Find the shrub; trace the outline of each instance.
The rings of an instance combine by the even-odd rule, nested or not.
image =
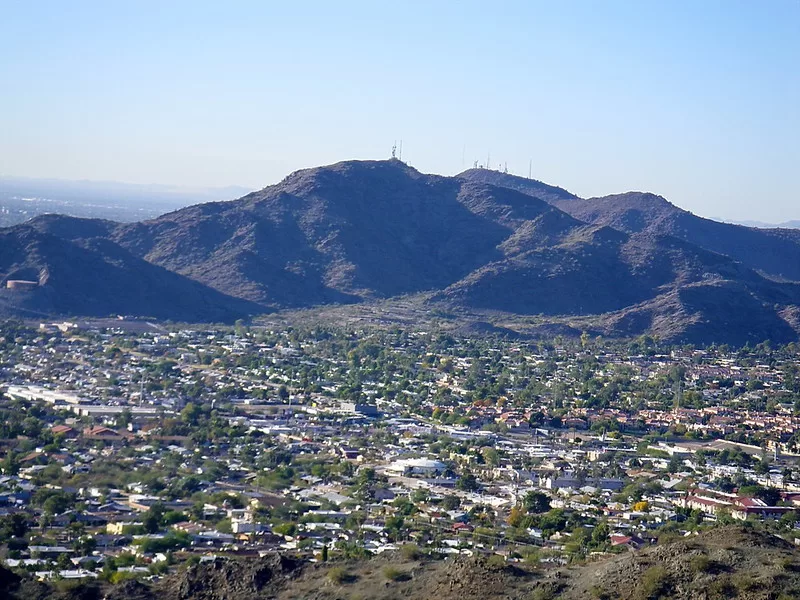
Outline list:
[[[714,571],[714,563],[709,557],[703,554],[692,557],[690,564],[693,573],[697,574],[704,573],[708,573]]]
[[[655,600],[663,596],[667,591],[669,583],[669,576],[667,570],[662,566],[653,566],[646,570],[641,577],[641,590],[643,598],[649,600]]]
[[[708,587],[708,597],[712,599],[718,599],[723,600],[734,597],[738,591],[731,581],[730,577],[726,576],[715,577]]]
[[[196,566],[200,563],[200,556],[194,554],[190,556],[189,556],[187,560],[185,562],[186,567],[189,568]]]
[[[110,577],[110,583],[117,585],[127,580],[134,579],[135,577],[134,573],[124,572],[114,572]]]
[[[328,579],[333,583],[338,585],[349,582],[351,579],[351,577],[347,570],[343,567],[332,567],[327,574]]]
[[[403,557],[407,560],[419,560],[424,556],[424,552],[415,544],[411,543],[406,543],[401,548],[401,553]]]
[[[553,588],[549,586],[545,586],[543,587],[538,587],[532,592],[531,596],[531,600],[555,600],[557,592]]]
[[[598,600],[611,600],[611,595],[599,586],[594,586],[589,590],[592,597]]]
[[[524,561],[528,564],[533,565],[538,565],[540,561],[540,551],[537,549],[531,549],[525,553],[524,557]]]
[[[487,566],[494,568],[502,568],[506,566],[506,560],[503,556],[496,554],[492,554],[487,560]]]
[[[735,575],[732,581],[737,590],[745,592],[753,592],[758,590],[761,586],[761,582],[753,576],[747,573],[742,573]]]
[[[408,574],[404,571],[392,566],[388,566],[383,569],[383,574],[386,579],[392,581],[403,581],[409,578]]]
[[[800,571],[800,565],[794,562],[793,558],[787,558],[781,561],[781,566],[785,571],[795,572]]]

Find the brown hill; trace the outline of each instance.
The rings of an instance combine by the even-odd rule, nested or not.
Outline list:
[[[239,315],[272,309],[358,302],[426,292],[437,302],[474,309],[553,317],[594,316],[603,334],[656,332],[670,339],[697,342],[788,341],[797,338],[797,319],[787,318],[800,303],[800,293],[794,283],[776,281],[777,266],[765,277],[767,253],[748,262],[717,252],[703,236],[681,235],[674,206],[649,195],[609,201],[608,211],[586,212],[592,204],[556,187],[487,170],[472,170],[454,178],[423,174],[397,160],[383,161],[352,161],[295,172],[280,183],[229,202],[215,202],[189,207],[146,222],[126,224],[49,216],[32,220],[28,228],[83,249],[101,250],[102,262],[126,262],[143,274],[149,264],[215,291],[206,304],[236,297],[245,304],[227,306]],[[71,300],[58,305],[51,299],[53,309],[120,311],[107,302],[81,303],[74,294],[61,294],[53,282],[54,296]],[[786,265],[800,248],[787,233],[777,247],[775,235],[748,234],[771,246],[776,256],[785,250]],[[180,310],[162,308],[152,314],[180,314]],[[782,274],[794,276],[794,267],[785,267]],[[184,318],[195,318],[199,311],[187,311]],[[628,206],[628,213],[612,208]]]
[[[583,199],[558,188],[520,177],[484,169],[472,169],[457,176],[466,181],[490,181],[493,185],[516,190],[548,201],[581,221],[610,227],[630,234],[641,233],[657,236],[672,236],[704,249],[728,256],[755,270],[779,279],[800,280],[800,231],[793,229],[764,229],[719,222],[697,216],[678,207],[656,194],[641,192],[630,192],[595,198]]]
[[[121,314],[139,315],[168,320],[193,321],[232,321],[239,317],[264,310],[243,300],[231,297],[136,257],[108,240],[93,238],[72,242],[25,226],[0,231],[0,313],[30,316],[52,314],[107,316]],[[8,280],[30,281],[37,284],[23,289],[8,289]]]
[[[384,554],[367,560],[313,563],[278,555],[247,559],[222,559],[186,568],[154,583],[126,582],[116,587],[90,583],[79,586],[55,583],[48,585],[26,580],[21,582],[0,568],[0,578],[12,599],[41,600],[47,598],[129,600],[227,600],[292,599],[323,600],[373,598],[404,600],[459,600],[467,597],[478,600],[585,599],[656,600],[660,599],[711,600],[734,598],[742,600],[771,600],[795,597],[800,587],[800,555],[795,547],[781,539],[738,526],[728,526],[637,551],[628,551],[565,567],[555,567],[532,563],[505,564],[495,558],[482,556],[441,559],[409,559],[396,554]]]

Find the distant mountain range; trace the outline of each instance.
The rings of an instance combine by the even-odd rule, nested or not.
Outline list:
[[[163,213],[200,202],[225,200],[247,193],[250,189],[233,186],[218,188],[198,187],[194,188],[160,185],[148,185],[101,181],[76,181],[56,179],[42,179],[0,176],[0,226],[16,225],[38,215],[52,213],[91,218],[104,218],[127,222],[156,217]]]
[[[734,223],[750,227],[770,229],[781,228],[796,229],[800,229],[800,220],[792,220],[776,224],[767,223],[759,221],[734,221]]]
[[[348,162],[295,172],[281,182],[232,201],[198,204],[142,222],[127,223],[47,215],[1,231],[0,270],[4,289],[8,279],[38,280],[42,285],[32,290],[0,290],[0,304],[7,311],[87,315],[144,314],[175,320],[225,320],[279,309],[354,302],[425,292],[429,303],[558,319],[577,318],[603,335],[655,334],[670,340],[737,343],[797,340],[800,322],[800,230],[748,228],[699,218],[652,194],[635,192],[585,200],[559,187],[486,169],[472,169],[454,177],[423,174],[397,160]]]

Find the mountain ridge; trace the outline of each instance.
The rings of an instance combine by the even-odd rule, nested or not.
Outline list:
[[[705,249],[729,256],[769,276],[779,279],[800,280],[800,230],[788,228],[760,229],[737,224],[724,223],[698,216],[678,207],[661,196],[650,192],[631,191],[623,193],[585,199],[572,195],[568,198],[552,198],[547,200],[577,219],[590,223],[604,225],[629,233],[647,232],[657,235],[668,235],[685,240]],[[495,185],[518,189],[524,188],[527,179],[494,171],[492,178]],[[468,180],[483,179],[485,175],[468,171],[457,176]]]
[[[800,233],[753,230],[701,219],[652,193],[634,192],[584,200],[560,187],[484,169],[472,169],[453,177],[424,174],[396,159],[385,161],[346,161],[294,172],[280,182],[234,200],[193,205],[146,221],[122,223],[46,215],[23,226],[75,246],[92,248],[102,263],[113,263],[112,256],[136,263],[142,286],[157,275],[142,265],[151,265],[180,277],[173,284],[192,282],[217,294],[207,296],[208,302],[244,317],[271,310],[368,301],[424,292],[436,303],[528,315],[592,317],[629,335],[657,330],[670,339],[786,341],[797,338],[796,326],[781,316],[800,302],[798,287],[791,282],[800,281]],[[727,315],[713,300],[732,302],[730,311],[746,311],[747,315]],[[763,249],[760,256],[751,256],[744,244]],[[731,331],[727,323],[738,323],[741,331]]]

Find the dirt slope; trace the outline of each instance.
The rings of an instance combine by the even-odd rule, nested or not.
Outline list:
[[[366,560],[313,563],[277,554],[253,559],[221,559],[183,569],[155,583],[126,582],[118,586],[103,588],[97,583],[78,587],[62,582],[47,585],[30,581],[19,583],[5,571],[0,577],[14,598],[32,600],[40,598],[130,600],[364,600],[368,599],[425,600],[493,600],[602,599],[643,600],[663,598],[708,600],[734,598],[745,600],[781,600],[800,597],[800,550],[783,540],[738,526],[716,529],[635,552],[627,551],[581,564],[558,568],[504,564],[495,557],[467,557],[413,560],[389,553]]]

